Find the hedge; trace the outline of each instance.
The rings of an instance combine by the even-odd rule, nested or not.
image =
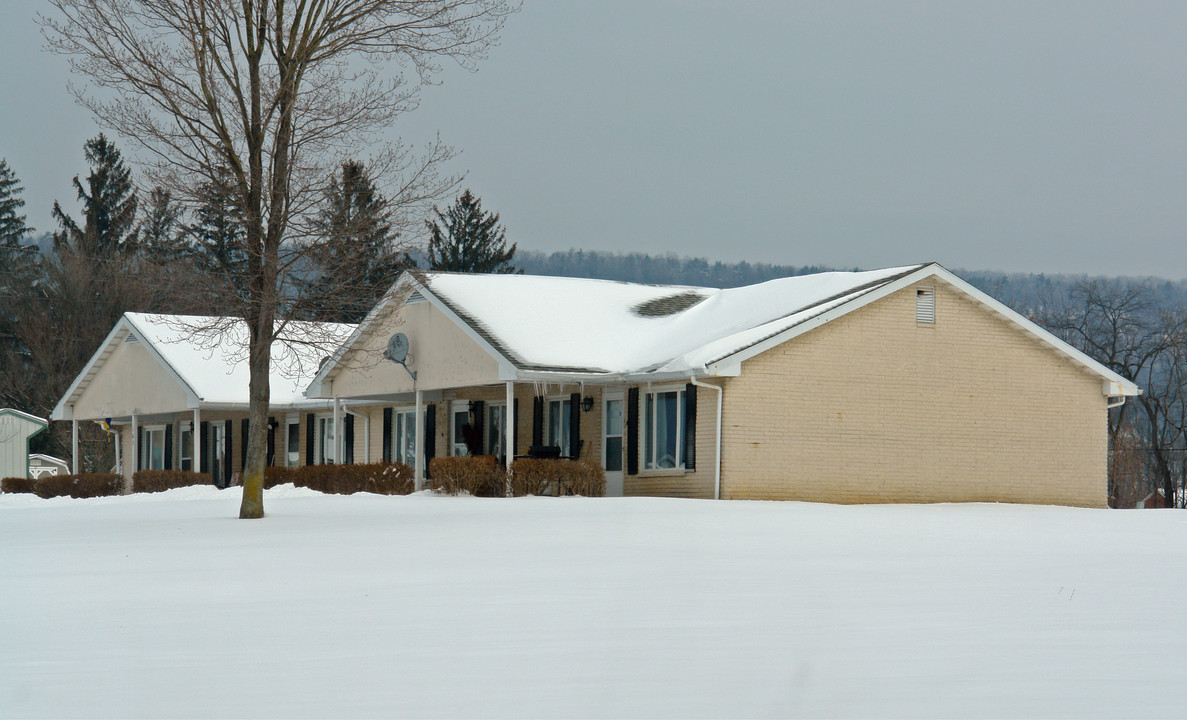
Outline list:
[[[487,455],[476,456],[454,457],[450,456],[433,458],[430,462],[430,479],[426,480],[428,487],[436,491],[454,495],[466,492],[472,495],[486,497],[505,497],[507,478],[505,469],[500,466],[496,457]]]
[[[35,481],[28,478],[23,478],[12,477],[0,479],[0,492],[7,493],[35,493]]]
[[[48,498],[66,496],[74,498],[88,498],[123,494],[124,480],[123,475],[107,473],[85,473],[76,475],[71,474],[44,476],[34,482],[35,492],[39,497]]]
[[[523,458],[513,462],[511,469],[513,493],[517,496],[530,495],[578,495],[594,497],[604,496],[606,488],[605,472],[599,464],[586,460]]]
[[[268,467],[265,472],[265,489],[287,483],[329,494],[350,494],[361,492],[388,495],[404,495],[413,492],[413,468],[400,463],[375,463],[369,464],[316,465],[293,467]]]
[[[133,473],[132,484],[132,493],[145,493],[160,492],[176,488],[212,484],[211,474],[178,470],[140,470]]]

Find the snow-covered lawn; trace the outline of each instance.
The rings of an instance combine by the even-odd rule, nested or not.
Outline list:
[[[174,717],[533,716],[1187,716],[1187,612],[1187,512],[1108,511],[1002,505],[860,506],[675,500],[326,496],[288,486],[267,492],[264,521],[237,521],[238,492],[195,487],[156,495],[84,500],[0,496],[0,716]]]

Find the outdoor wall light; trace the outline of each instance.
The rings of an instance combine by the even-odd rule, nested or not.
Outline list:
[[[594,403],[594,399],[590,396],[585,396],[581,402],[581,407],[583,411],[588,412],[592,410]]]

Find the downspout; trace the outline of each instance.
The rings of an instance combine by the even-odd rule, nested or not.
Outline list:
[[[1119,400],[1114,403],[1109,403],[1106,405],[1106,409],[1112,409],[1120,407],[1125,404],[1126,400],[1126,396],[1122,395],[1123,396],[1119,396]]]
[[[698,381],[695,376],[690,375],[689,380],[694,386],[712,389],[717,392],[716,425],[715,470],[714,500],[721,500],[721,477],[722,459],[721,455],[722,445],[722,419],[723,397],[723,387]]]
[[[369,416],[357,412],[344,405],[343,408],[344,412],[358,418],[362,418],[364,425],[364,464],[372,463],[370,453],[370,437]]]

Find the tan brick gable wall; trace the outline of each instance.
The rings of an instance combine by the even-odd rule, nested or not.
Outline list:
[[[741,376],[725,381],[722,497],[738,499],[785,499],[848,503],[893,502],[1002,501],[1103,507],[1106,503],[1106,399],[1101,392],[1101,379],[978,303],[934,278],[919,284],[936,287],[935,325],[916,323],[916,286],[897,292],[744,362]]]

